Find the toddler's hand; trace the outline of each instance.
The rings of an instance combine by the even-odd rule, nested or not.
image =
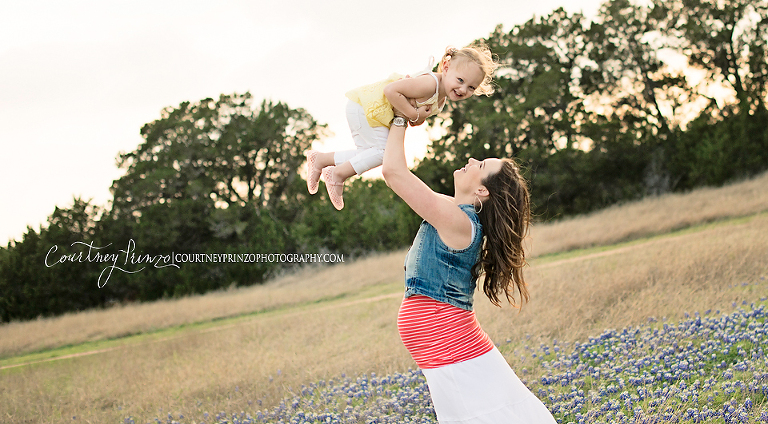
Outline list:
[[[416,109],[418,113],[418,119],[415,121],[409,121],[409,126],[418,126],[424,123],[426,119],[430,114],[432,110],[432,105],[425,105]]]
[[[393,107],[393,111],[395,116],[399,116],[404,117],[408,122],[409,120],[408,115],[407,115],[401,111],[396,108]],[[415,99],[408,98],[408,102],[415,110],[416,108],[416,103]]]
[[[406,114],[393,107],[393,111],[396,116],[401,116],[405,118],[410,126],[418,126],[424,123],[426,119],[432,111],[432,105],[424,105],[417,108],[415,99],[409,98],[408,101],[411,106],[417,111],[418,117],[416,121],[411,121]]]

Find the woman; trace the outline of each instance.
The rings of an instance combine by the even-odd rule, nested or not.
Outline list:
[[[396,116],[390,130],[385,151],[382,171],[387,184],[424,220],[406,257],[406,291],[397,319],[402,341],[426,377],[438,420],[441,424],[555,423],[554,419],[547,409],[522,383],[478,323],[472,310],[473,296],[477,278],[484,274],[483,291],[494,304],[499,305],[502,296],[514,306],[516,293],[522,303],[529,299],[521,268],[525,263],[522,241],[526,234],[530,217],[528,189],[513,161],[499,159],[469,160],[466,166],[454,172],[454,198],[434,192],[408,169],[404,152],[405,120]]]

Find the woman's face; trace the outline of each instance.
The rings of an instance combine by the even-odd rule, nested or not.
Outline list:
[[[492,158],[479,161],[471,157],[465,166],[453,172],[454,178],[454,184],[457,195],[460,191],[470,193],[474,192],[483,185],[482,182],[489,176],[494,174],[500,170],[502,166],[502,160],[497,158]]]

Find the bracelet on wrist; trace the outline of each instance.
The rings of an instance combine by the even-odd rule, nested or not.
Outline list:
[[[420,112],[418,111],[418,107],[416,110],[417,112],[417,116],[416,118],[412,120],[409,117],[409,121],[412,123],[413,123],[417,122],[420,116]]]

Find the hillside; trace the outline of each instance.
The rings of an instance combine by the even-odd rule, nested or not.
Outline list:
[[[129,305],[54,318],[0,326],[0,408],[12,422],[71,422],[73,416],[95,422],[115,422],[129,416],[144,420],[184,413],[188,420],[207,421],[218,411],[250,411],[271,407],[304,384],[336,378],[343,374],[354,376],[374,372],[381,376],[415,367],[397,336],[395,319],[402,294],[402,252],[392,252],[341,265],[310,268],[277,278],[265,285],[167,301]],[[731,186],[651,199],[552,224],[536,226],[532,234],[532,257],[527,275],[533,300],[519,312],[509,307],[500,310],[478,297],[477,314],[481,323],[515,367],[526,364],[520,353],[541,344],[582,342],[609,329],[638,325],[653,320],[682,320],[688,314],[711,310],[730,311],[768,297],[765,279],[768,274],[768,176]],[[565,243],[560,247],[549,247],[573,234],[582,234],[581,244]],[[534,377],[544,370],[529,368]]]

